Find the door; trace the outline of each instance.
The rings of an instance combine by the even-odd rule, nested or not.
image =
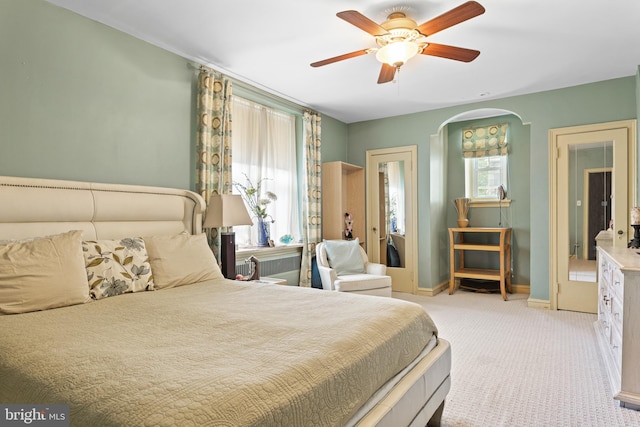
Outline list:
[[[417,201],[416,184],[417,180],[416,159],[417,150],[415,146],[376,150],[368,150],[366,155],[367,205],[366,213],[367,219],[367,252],[370,261],[387,264],[387,274],[392,277],[392,290],[400,292],[415,293],[417,289]]]
[[[550,132],[552,146],[551,179],[551,257],[550,262],[552,308],[593,313],[597,312],[597,261],[589,256],[589,249],[583,246],[596,244],[589,238],[587,219],[603,213],[605,220],[598,226],[599,232],[608,228],[607,214],[613,222],[613,246],[626,247],[629,239],[629,227],[628,223],[629,209],[635,199],[635,167],[629,168],[630,163],[635,164],[635,142],[629,122],[614,123],[559,129]],[[592,198],[588,193],[590,185],[589,169],[610,170],[610,184],[603,184],[595,203],[588,203]],[[589,208],[595,204],[595,212]]]

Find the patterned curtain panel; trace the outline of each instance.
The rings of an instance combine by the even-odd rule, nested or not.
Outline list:
[[[507,136],[508,124],[499,124],[485,127],[480,127],[463,130],[462,151],[464,158],[483,157],[495,156],[508,154],[507,145]]]
[[[232,192],[231,171],[231,104],[232,86],[231,81],[221,74],[202,65],[198,78],[196,150],[196,190],[205,200],[208,206],[211,194],[227,194]],[[210,230],[209,241],[215,256],[219,261],[219,250],[220,246],[219,229]]]
[[[305,168],[304,172],[302,206],[303,249],[299,285],[305,287],[311,287],[311,269],[316,243],[321,242],[321,173],[322,169],[321,160],[321,116],[314,112],[304,111],[303,118],[304,162]]]

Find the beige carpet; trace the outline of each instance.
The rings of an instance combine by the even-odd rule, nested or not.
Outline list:
[[[518,294],[510,295],[510,301],[503,301],[499,294],[482,294],[459,290],[454,294],[441,293],[434,297],[424,297],[394,292],[394,297],[419,303],[429,312],[439,329],[441,336],[452,343],[452,387],[445,404],[443,427],[546,426],[574,426],[578,427],[603,426],[640,426],[640,412],[622,408],[613,399],[597,344],[593,326],[596,316],[588,314],[527,308],[526,295]]]

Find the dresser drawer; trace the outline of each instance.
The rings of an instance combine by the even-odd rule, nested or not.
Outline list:
[[[605,321],[610,321],[612,311],[611,298],[611,291],[609,286],[601,284],[599,284],[598,303],[598,319]]]
[[[611,288],[614,295],[618,296],[622,301],[624,294],[624,276],[618,267],[613,269],[612,274]]]
[[[622,300],[619,296],[615,296],[612,300],[611,309],[611,313],[610,317],[612,325],[619,331],[621,336],[623,324],[623,313]]]
[[[611,329],[610,344],[611,351],[613,358],[613,360],[616,365],[617,371],[621,373],[622,359],[622,337],[621,332],[614,324]]]
[[[600,254],[599,259],[599,263],[598,267],[599,267],[598,273],[599,277],[599,282],[602,284],[610,285],[612,276],[612,265],[610,261],[606,255]]]

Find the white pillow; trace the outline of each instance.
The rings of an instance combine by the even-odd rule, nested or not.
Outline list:
[[[11,314],[28,312],[84,303],[90,300],[89,291],[82,249],[82,232],[78,230],[23,242],[16,242],[0,247],[0,314]]]
[[[144,237],[156,289],[160,289],[191,284],[207,280],[224,278],[213,254],[208,244],[206,235],[203,233],[198,235],[183,234],[172,236],[160,236]]]
[[[351,240],[324,240],[324,245],[327,255],[327,260],[331,268],[336,270],[337,275],[360,274],[365,273],[364,262],[362,257],[358,238]]]

